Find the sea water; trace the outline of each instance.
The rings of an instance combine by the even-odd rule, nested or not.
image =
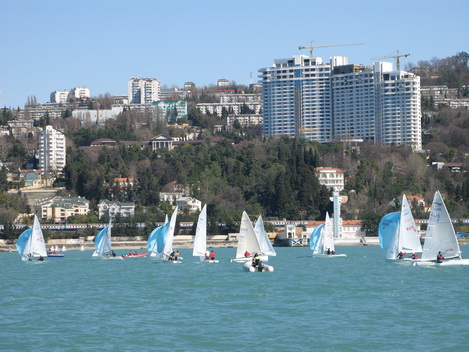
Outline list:
[[[312,258],[309,248],[276,248],[278,254],[267,262],[275,268],[274,272],[255,273],[243,272],[241,263],[230,263],[236,249],[215,249],[219,263],[204,263],[193,257],[189,249],[179,249],[184,259],[180,265],[149,258],[127,258],[123,260],[95,260],[89,252],[65,252],[65,258],[48,258],[43,262],[22,262],[17,253],[0,253],[0,351],[297,351],[392,351],[408,349],[423,351],[467,351],[469,347],[469,267],[414,267],[385,262],[383,249],[373,246],[363,247],[338,247],[336,252],[348,254],[346,258]],[[115,251],[120,255],[128,251]]]

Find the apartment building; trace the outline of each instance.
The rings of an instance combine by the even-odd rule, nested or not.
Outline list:
[[[77,88],[73,88],[70,93],[74,98],[79,99],[86,99],[90,98],[90,89],[86,87],[75,87]]]
[[[75,215],[84,215],[88,214],[90,201],[85,199],[86,198],[67,196],[63,197],[55,196],[56,197],[45,198],[37,202],[34,206],[34,211],[40,220],[53,220],[54,223],[65,223],[68,217]]]
[[[46,126],[44,130],[39,135],[39,149],[38,151],[39,167],[42,173],[48,175],[55,175],[61,172],[66,164],[66,142],[64,134],[50,126]]]
[[[138,78],[134,77],[128,81],[128,99],[131,104],[150,104],[154,101],[160,100],[160,82],[154,78]]]
[[[50,98],[50,102],[53,103],[63,104],[67,103],[67,100],[69,93],[67,90],[62,90],[64,91],[55,91],[51,93]]]
[[[373,140],[380,143],[404,145],[416,150],[421,150],[420,78],[411,73],[393,69],[392,63],[378,62],[371,67],[349,64],[347,57],[338,56],[332,57],[329,63],[324,64],[321,58],[304,55],[296,55],[291,59],[275,59],[273,67],[261,68],[259,77],[262,84],[263,133],[267,135],[284,135],[326,143],[340,139]]]
[[[320,184],[323,185],[332,190],[338,192],[342,191],[344,188],[344,172],[340,169],[325,167],[319,167],[315,169],[315,172]]]

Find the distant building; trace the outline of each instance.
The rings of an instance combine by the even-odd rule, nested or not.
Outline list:
[[[84,198],[67,196],[63,197],[55,196],[56,197],[46,198],[39,201],[33,206],[35,214],[37,215],[39,219],[46,220],[51,220],[55,223],[65,223],[68,217],[75,215],[86,215],[89,211],[89,201]]]
[[[50,102],[53,103],[65,104],[69,101],[67,100],[68,98],[69,92],[66,90],[62,90],[64,91],[55,91],[51,93],[50,98]]]
[[[72,117],[79,119],[82,123],[86,125],[103,124],[109,119],[114,119],[123,112],[123,106],[114,106],[110,109],[92,110],[86,110],[80,109],[72,111]]]
[[[159,81],[154,78],[138,78],[134,77],[128,81],[128,99],[131,104],[151,104],[152,102],[160,100],[160,85]]]
[[[169,151],[173,149],[173,140],[171,137],[164,135],[159,135],[150,140],[149,143],[151,145],[152,151],[157,151],[158,149],[165,148],[169,150]]]
[[[191,197],[181,197],[177,199],[176,200],[176,204],[180,210],[185,211],[183,210],[188,210],[190,213],[199,212],[201,211],[202,205],[201,201]]]
[[[414,151],[421,150],[420,78],[413,73],[393,69],[393,64],[388,62],[377,62],[371,67],[349,64],[347,57],[338,56],[332,57],[329,63],[324,63],[320,57],[304,55],[295,55],[291,58],[274,60],[273,66],[259,69],[262,86],[263,133],[270,136],[281,135],[311,140],[323,143],[329,143],[338,138],[356,138],[373,140],[380,143],[409,146]]]
[[[342,191],[344,188],[344,173],[341,169],[323,167],[319,167],[314,170],[318,179],[320,184],[325,186],[334,191]]]
[[[20,179],[23,179],[25,187],[28,187],[41,185],[41,174],[40,170],[31,169],[29,170],[20,170],[19,173]]]
[[[152,104],[152,117],[153,121],[175,122],[181,118],[187,117],[187,100],[179,100],[177,101],[154,101]]]
[[[90,98],[90,92],[89,88],[83,87],[76,87],[78,88],[73,88],[70,93],[74,98],[79,99],[86,99]]]
[[[38,157],[39,161],[39,168],[43,174],[55,175],[61,172],[66,164],[66,142],[64,134],[51,126],[48,126],[40,133]]]
[[[36,131],[33,126],[34,126],[34,120],[29,118],[23,117],[25,118],[18,118],[14,120],[8,121],[8,125],[11,130],[12,135],[17,139],[25,138],[27,137],[29,133],[31,133],[35,134]]]
[[[99,214],[99,218],[106,216],[113,220],[118,216],[125,218],[133,217],[135,212],[135,203],[124,203],[116,201],[103,200],[98,204]]]
[[[230,86],[230,84],[229,80],[225,79],[219,79],[217,83],[217,87],[220,88],[225,88]]]
[[[160,196],[160,201],[166,201],[172,204],[174,204],[175,203],[177,199],[187,196],[189,193],[189,188],[186,186],[179,184],[175,181],[173,181],[163,186],[159,194]]]

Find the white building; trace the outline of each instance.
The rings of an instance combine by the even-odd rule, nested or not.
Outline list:
[[[177,101],[154,101],[152,104],[152,117],[153,121],[157,121],[174,122],[181,118],[187,117],[187,100],[179,100]]]
[[[330,142],[332,134],[331,86],[331,65],[323,63],[321,58],[304,55],[296,55],[290,59],[276,59],[272,67],[259,69],[261,74],[263,111],[264,118],[263,133],[267,135],[284,135],[294,137],[302,137],[320,142]]]
[[[201,201],[191,197],[181,197],[177,199],[176,200],[176,205],[178,206],[179,210],[186,210],[186,209],[190,212],[200,212],[202,207],[201,202]]]
[[[63,104],[67,103],[67,100],[69,92],[66,90],[62,90],[64,91],[55,91],[51,93],[50,98],[50,102],[52,103],[56,103]]]
[[[135,212],[135,203],[124,203],[116,201],[103,200],[98,204],[99,214],[99,218],[107,216],[112,220],[114,220],[116,216],[127,218],[133,217]]]
[[[78,88],[73,88],[70,93],[77,99],[85,99],[90,98],[90,92],[89,88],[85,87],[76,87]]]
[[[66,164],[66,141],[63,133],[54,129],[53,127],[49,125],[39,134],[39,149],[38,153],[39,165],[42,174],[48,174],[55,175],[61,172]]]
[[[138,78],[134,77],[128,81],[128,99],[131,104],[150,104],[154,101],[160,100],[160,82],[154,78]]]
[[[123,106],[112,106],[111,109],[92,110],[88,110],[78,109],[72,111],[72,117],[79,119],[82,123],[86,125],[103,124],[109,119],[115,119],[118,115],[122,113],[124,108]]]
[[[296,55],[291,59],[275,60],[273,67],[259,69],[262,86],[263,112],[264,118],[263,133],[269,135],[284,135],[294,137],[300,137],[324,143],[330,142],[334,139],[354,139],[373,140],[380,143],[404,145],[416,150],[421,150],[420,78],[411,73],[393,70],[392,63],[378,62],[371,68],[360,65],[349,65],[347,57],[332,57],[330,63],[324,64],[321,58],[302,55]]]
[[[57,197],[46,198],[39,201],[34,205],[34,211],[40,220],[51,220],[55,223],[65,223],[68,217],[75,215],[86,215],[89,211],[89,201],[84,198],[67,196],[63,197],[55,196]]]
[[[344,172],[340,169],[324,167],[319,167],[315,169],[315,172],[320,184],[325,186],[331,190],[341,192],[344,188]]]

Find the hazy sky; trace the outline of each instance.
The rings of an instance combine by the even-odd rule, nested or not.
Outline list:
[[[308,54],[307,50],[298,50],[299,45],[309,46],[311,40],[317,41],[312,45],[328,45],[362,43],[366,45],[322,48],[315,49],[314,54],[328,63],[330,56],[349,56],[349,63],[372,65],[371,58],[392,55],[398,51],[412,55],[402,59],[402,68],[407,63],[451,56],[462,51],[469,52],[468,26],[469,0],[395,0],[391,1],[371,0],[320,0],[273,1],[257,0],[175,0],[107,0],[60,1],[56,0],[0,0],[0,106],[23,107],[28,96],[34,95],[39,103],[49,102],[51,91],[87,86],[94,97],[106,93],[127,95],[127,82],[132,77],[150,77],[158,79],[162,85],[183,87],[184,82],[191,81],[200,86],[215,84],[220,77],[245,85],[258,80],[258,69],[272,65],[274,59],[288,58],[300,53]]]

